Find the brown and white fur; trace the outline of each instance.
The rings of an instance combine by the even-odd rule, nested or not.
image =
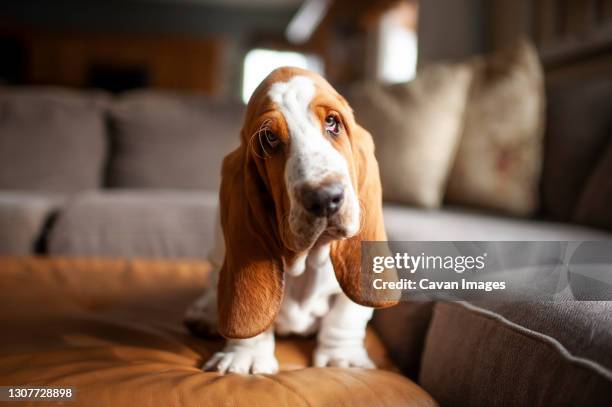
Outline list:
[[[218,243],[209,257],[213,267],[207,290],[186,312],[186,323],[194,329],[217,330],[228,339],[223,350],[206,362],[203,369],[237,373],[275,373],[279,367],[274,355],[274,334],[318,334],[313,360],[315,366],[374,368],[364,346],[365,327],[372,315],[372,306],[389,306],[392,302],[365,295],[360,274],[360,241],[386,240],[382,217],[380,180],[370,135],[356,123],[348,103],[319,75],[295,68],[281,68],[271,73],[257,89],[249,102],[241,137],[241,146],[225,158],[222,173]]]

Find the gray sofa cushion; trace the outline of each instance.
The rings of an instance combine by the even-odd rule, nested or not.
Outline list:
[[[108,183],[110,187],[131,188],[152,188],[217,189],[219,184],[221,163],[224,156],[238,145],[244,107],[240,104],[228,102],[221,102],[203,96],[166,94],[150,92],[135,92],[125,96],[111,109],[112,131],[112,154],[110,162]]]
[[[612,98],[612,77],[594,76],[585,80],[569,83],[551,84],[547,92],[547,127],[545,141],[544,162],[542,187],[543,203],[545,214],[560,220],[570,220],[590,175],[595,168],[612,135],[612,106],[609,102]]]
[[[92,92],[80,92],[50,88],[0,88],[0,189],[39,191],[70,192],[98,188],[102,183],[106,150],[106,133],[104,121],[104,108],[107,102],[107,94]]]
[[[425,210],[403,206],[385,205],[384,210],[384,216],[389,240],[406,241],[506,241],[522,240],[527,241],[605,240],[612,239],[612,234],[602,231],[581,226],[562,223],[546,222],[539,220],[528,220],[490,214],[482,212],[452,208],[446,208],[442,210]]]
[[[384,217],[389,240],[403,241],[471,241],[490,240],[494,241],[533,240],[601,240],[612,239],[612,234],[601,231],[573,225],[515,218],[462,209],[448,208],[441,210],[427,210],[411,207],[386,204],[384,208]],[[375,312],[374,323],[390,353],[404,373],[414,378],[418,375],[425,339],[431,320],[433,303],[427,302],[401,303],[395,307]]]
[[[212,244],[218,198],[216,193],[206,192],[151,191],[110,191],[112,192],[86,193],[80,194],[72,198],[58,217],[49,237],[48,250],[51,255],[143,257],[156,258],[162,257],[173,258],[205,258]]]
[[[58,210],[63,200],[59,195],[13,192],[0,192],[0,255],[27,255],[41,249],[43,233],[46,225],[52,215]]]
[[[421,357],[435,302],[415,301],[413,302],[404,302],[393,307],[374,311],[373,323],[395,364],[400,368],[402,372],[413,380],[417,380],[420,367]]]
[[[575,220],[579,222],[606,228],[612,230],[612,199],[612,182],[610,182],[610,177],[612,173],[612,136],[604,155],[589,178],[586,184],[581,198],[576,209]],[[612,123],[611,125],[611,134],[612,132]]]
[[[536,303],[487,305],[488,309],[466,303],[437,303],[427,338],[420,375],[420,384],[442,405],[465,406],[513,406],[517,405],[560,406],[608,406],[612,404],[612,302],[570,302],[564,303]]]

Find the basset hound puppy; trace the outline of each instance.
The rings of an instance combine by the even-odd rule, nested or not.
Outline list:
[[[315,366],[374,368],[364,347],[365,328],[372,315],[372,308],[392,305],[396,302],[367,293],[368,284],[361,272],[360,241],[386,241],[382,215],[382,198],[378,167],[371,135],[356,123],[349,104],[320,75],[298,68],[281,68],[272,72],[258,87],[249,101],[241,134],[241,146],[224,158],[220,194],[220,212],[219,243],[209,256],[214,268],[206,292],[187,310],[185,322],[194,332],[217,331],[227,339],[224,349],[216,354],[204,365],[204,369],[236,373],[275,373],[279,367],[274,355],[274,333],[310,335],[318,331],[318,341],[313,360]]]

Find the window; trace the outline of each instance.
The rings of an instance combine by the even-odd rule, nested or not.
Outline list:
[[[285,66],[292,66],[311,70],[322,74],[323,66],[322,61],[316,56],[294,52],[278,51],[266,49],[252,49],[246,56],[244,61],[243,74],[242,98],[245,104],[247,103],[251,95],[262,80],[271,72],[277,68]]]
[[[413,79],[416,73],[418,49],[417,44],[416,23],[418,10],[416,1],[405,1],[381,15],[378,26],[377,61],[376,71],[377,79],[385,83],[394,83],[405,82]]]

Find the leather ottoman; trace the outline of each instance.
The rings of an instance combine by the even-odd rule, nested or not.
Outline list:
[[[208,265],[202,262],[172,262],[132,260],[0,258],[0,386],[73,386],[77,399],[62,404],[73,406],[292,406],[435,406],[433,399],[416,384],[396,372],[376,334],[369,330],[366,342],[370,355],[381,369],[373,370],[308,367],[314,339],[291,338],[278,340],[276,352],[281,368],[280,374],[251,376],[230,374],[224,376],[199,370],[203,362],[223,345],[221,340],[204,340],[191,336],[182,325],[182,312],[202,290]],[[29,403],[19,401],[15,405],[24,406]],[[41,401],[31,401],[31,405],[41,405]]]

